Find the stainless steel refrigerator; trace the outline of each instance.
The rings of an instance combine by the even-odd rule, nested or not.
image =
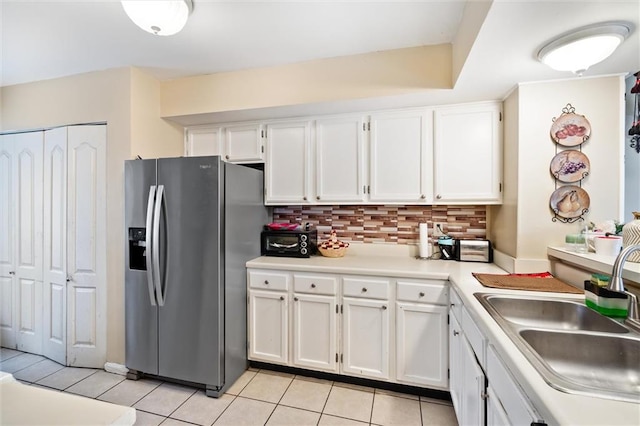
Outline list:
[[[220,396],[247,368],[246,307],[247,307],[245,261],[260,255],[260,231],[269,218],[263,202],[263,176],[261,171],[244,166],[226,163],[216,156],[125,161],[125,228],[126,236],[125,299],[126,365],[129,369],[128,377],[136,379],[144,374],[204,385],[208,396]]]

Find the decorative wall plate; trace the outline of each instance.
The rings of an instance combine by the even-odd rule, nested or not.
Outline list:
[[[558,216],[569,219],[579,217],[588,211],[590,204],[590,198],[586,191],[580,187],[573,185],[567,185],[560,187],[553,192],[550,198],[550,207]]]
[[[570,146],[568,147],[579,145],[586,141],[589,138],[591,130],[590,124],[584,116],[572,113],[562,115],[555,120],[550,129],[550,135],[555,142],[563,146]]]
[[[588,175],[590,170],[590,162],[586,155],[579,151],[575,150],[564,150],[555,155],[550,164],[550,170],[554,177],[562,182],[570,183],[579,181]]]

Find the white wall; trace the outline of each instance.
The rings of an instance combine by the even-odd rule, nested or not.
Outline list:
[[[625,178],[624,207],[623,214],[625,223],[633,220],[632,212],[636,211],[640,211],[640,153],[630,146],[631,141],[631,137],[627,134],[633,122],[634,105],[636,102],[636,97],[640,97],[640,93],[636,95],[629,92],[634,85],[636,77],[632,75],[626,78],[626,97],[625,108],[626,112],[625,117],[624,136],[625,134],[624,143],[625,148],[624,153]],[[637,139],[640,144],[640,134]]]
[[[501,247],[500,239],[507,237],[513,232],[516,243],[514,256],[512,245],[504,245],[506,254],[514,258],[514,272],[525,272],[529,268],[542,268],[546,266],[546,248],[550,245],[563,245],[565,235],[576,231],[578,225],[552,221],[553,213],[550,208],[550,196],[557,187],[549,168],[557,148],[550,136],[552,119],[561,115],[564,107],[569,103],[575,108],[575,112],[585,116],[589,121],[592,129],[590,139],[582,145],[582,152],[589,158],[591,165],[590,175],[582,180],[582,188],[590,195],[590,211],[585,220],[597,222],[609,219],[620,220],[622,216],[622,203],[623,183],[622,152],[624,105],[623,101],[624,83],[623,75],[595,78],[580,78],[558,81],[521,84],[505,101],[505,191],[505,204],[494,208],[492,218],[492,237],[497,239],[496,246]],[[517,149],[513,148],[512,133],[513,120],[517,121]],[[516,194],[512,194],[511,185],[515,175],[517,180]],[[511,213],[513,199],[517,201],[515,218]],[[513,102],[517,103],[517,115],[510,113]]]

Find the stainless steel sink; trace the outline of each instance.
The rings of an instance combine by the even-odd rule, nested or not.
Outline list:
[[[640,335],[624,325],[592,310],[577,300],[476,293],[475,296],[550,386],[565,392],[640,403]]]
[[[559,378],[569,380],[585,387],[597,389],[614,389],[619,392],[631,395],[640,395],[640,340],[623,336],[598,335],[556,332],[530,329],[520,330],[520,335],[524,340],[537,354],[540,358]],[[569,356],[567,347],[571,353]]]
[[[520,326],[545,328],[550,329],[599,331],[613,333],[629,333],[628,329],[616,321],[602,315],[589,308],[582,302],[568,300],[546,299],[535,299],[494,295],[487,295],[482,298],[504,319]]]

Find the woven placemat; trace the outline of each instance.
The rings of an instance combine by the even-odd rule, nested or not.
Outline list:
[[[554,277],[545,278],[507,275],[473,273],[472,275],[485,287],[505,289],[522,290],[579,294],[583,294],[583,291],[564,282]]]

